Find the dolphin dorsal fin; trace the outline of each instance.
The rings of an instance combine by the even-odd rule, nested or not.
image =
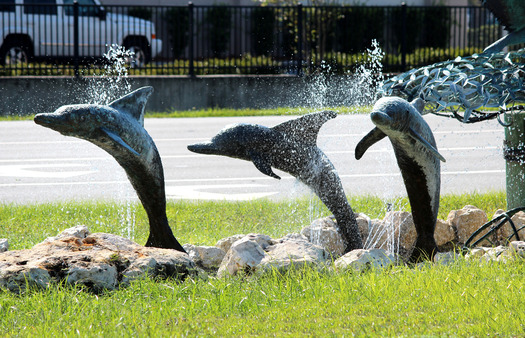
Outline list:
[[[322,125],[327,121],[336,117],[337,113],[330,111],[323,111],[321,112],[311,113],[289,121],[287,121],[272,127],[273,130],[281,132],[294,139],[302,143],[308,143],[306,144],[316,145],[317,137],[319,131]]]
[[[362,157],[369,147],[386,137],[386,136],[387,135],[378,128],[376,127],[373,129],[366,135],[360,140],[356,147],[355,152],[355,158],[358,160],[362,158]]]
[[[137,120],[144,127],[144,118],[145,106],[149,97],[153,91],[153,87],[147,86],[148,87],[143,87],[136,90],[110,103],[109,106],[121,112],[127,113]]]
[[[420,98],[417,98],[410,102],[410,104],[422,115],[426,114],[425,113],[424,110],[425,106],[425,102],[424,100]]]

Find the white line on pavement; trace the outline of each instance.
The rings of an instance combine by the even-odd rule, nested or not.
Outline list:
[[[27,159],[8,159],[0,160],[0,163],[9,163],[32,162],[45,162],[68,161],[88,161],[109,160],[113,160],[109,154],[107,157],[79,157],[57,158],[49,158],[37,159],[33,158]],[[439,148],[440,151],[468,151],[475,150],[479,151],[490,150],[494,150],[501,149],[501,147],[495,146],[480,146],[478,147],[465,147],[443,148]],[[193,158],[209,158],[209,155],[200,154],[196,154],[190,153],[191,154],[177,155],[163,155],[161,159]],[[324,151],[326,155],[333,154],[352,154],[356,151],[352,150],[342,150],[340,151]],[[376,153],[389,152],[392,150],[388,148],[381,148],[377,149],[372,149],[367,151],[367,153]]]
[[[87,141],[81,140],[77,140],[73,138],[68,138],[63,140],[47,141],[8,141],[0,142],[0,145],[23,145],[46,144],[72,144],[83,143]],[[503,130],[453,130],[449,131],[434,131],[434,134],[468,134],[491,133],[496,133],[501,134]],[[154,139],[155,142],[180,142],[205,141],[210,139],[208,138],[201,138],[164,138]],[[325,134],[319,135],[319,138],[350,137],[362,137],[367,133],[344,133],[342,134]]]
[[[45,182],[23,183],[10,183],[0,184],[0,187],[34,186],[57,186],[80,185],[96,185],[119,184],[129,184],[128,180],[120,180],[118,181],[88,181],[66,182]],[[261,176],[259,177],[248,177],[226,178],[212,178],[204,179],[206,178],[186,179],[169,179],[165,180],[166,184],[171,183],[211,182],[250,181],[275,180],[274,178]],[[442,175],[476,175],[499,174],[505,173],[505,170],[480,170],[476,171],[456,171],[442,172]],[[402,175],[398,172],[394,173],[382,173],[360,174],[345,174],[339,176],[342,178],[364,178],[387,177],[393,177]],[[286,180],[295,179],[293,176],[283,175],[281,179]]]

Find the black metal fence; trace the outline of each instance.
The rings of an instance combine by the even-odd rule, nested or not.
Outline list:
[[[337,73],[352,72],[358,63],[366,61],[364,54],[372,45],[372,40],[376,40],[384,54],[382,62],[384,72],[399,72],[412,68],[482,51],[484,47],[500,37],[503,31],[490,12],[482,7],[446,7],[442,6],[414,7],[404,5],[387,7],[347,6],[198,6],[194,5],[165,7],[109,6],[80,5],[72,0],[64,0],[64,5],[15,5],[13,0],[0,0],[0,28],[3,40],[0,49],[0,75],[91,75],[104,66],[102,56],[112,44],[119,44],[135,52],[135,57],[128,60],[132,64],[129,75],[188,75],[225,74],[308,74],[322,69]]]

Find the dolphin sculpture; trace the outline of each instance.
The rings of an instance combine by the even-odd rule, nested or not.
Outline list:
[[[141,202],[147,213],[150,225],[150,234],[145,246],[174,249],[182,252],[186,252],[174,236],[167,220],[163,167],[159,153],[152,139],[144,128],[144,110],[147,100],[153,91],[153,87],[142,87],[106,105],[87,104],[69,105],[61,107],[53,113],[45,113],[37,114],[34,118],[35,123],[59,132],[64,135],[71,136],[87,140],[103,149],[115,158],[124,169]]]
[[[363,247],[355,216],[348,202],[339,177],[333,165],[328,158],[316,145],[317,136],[320,128],[327,121],[336,117],[337,113],[330,111],[326,111],[310,114],[285,122],[271,128],[254,124],[233,124],[224,128],[208,142],[188,145],[190,151],[203,154],[221,155],[253,162],[256,168],[264,174],[280,180],[278,175],[273,172],[272,167],[279,169],[292,175],[311,188],[334,215],[341,234],[347,245],[346,252]]]
[[[372,122],[377,126],[365,136],[356,146],[355,155],[356,159],[360,160],[368,148],[388,135],[392,144],[399,167],[401,171],[411,207],[417,234],[417,239],[410,260],[416,262],[426,258],[432,258],[437,251],[437,246],[433,236],[439,208],[440,188],[440,161],[446,162],[436,149],[436,144],[430,128],[421,115],[424,105],[423,99],[416,99],[410,103],[402,98],[394,97],[383,97],[376,102],[370,115]]]

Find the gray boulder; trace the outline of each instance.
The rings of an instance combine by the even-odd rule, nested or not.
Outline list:
[[[321,246],[312,243],[304,236],[297,234],[291,234],[293,235],[288,235],[279,240],[275,241],[275,244],[269,246],[265,251],[266,254],[260,263],[260,270],[265,271],[272,269],[276,269],[283,271],[293,268],[300,268],[304,266],[315,267],[323,267],[330,256],[328,252]]]
[[[334,262],[334,267],[339,270],[344,269],[351,269],[358,272],[361,272],[371,268],[386,268],[396,264],[397,260],[395,256],[382,249],[357,249],[346,254]]]
[[[338,231],[335,221],[330,217],[325,217],[327,218],[316,219],[308,226],[301,230],[301,235],[305,236],[311,243],[322,247],[334,257],[340,257],[344,252],[346,246],[342,237]]]
[[[224,258],[218,270],[217,275],[220,278],[229,276],[233,276],[239,273],[249,273],[253,272],[264,257],[265,254],[261,246],[257,242],[252,240],[247,235],[241,239],[233,243]]]
[[[202,268],[206,271],[213,272],[217,270],[226,254],[223,250],[217,247],[213,246],[197,246],[190,244],[186,244],[183,246],[189,256],[198,266]]]
[[[237,234],[239,235],[235,235],[225,238],[224,238],[218,241],[215,246],[227,253],[229,250],[232,244],[238,240],[239,240],[245,236],[244,234]]]

